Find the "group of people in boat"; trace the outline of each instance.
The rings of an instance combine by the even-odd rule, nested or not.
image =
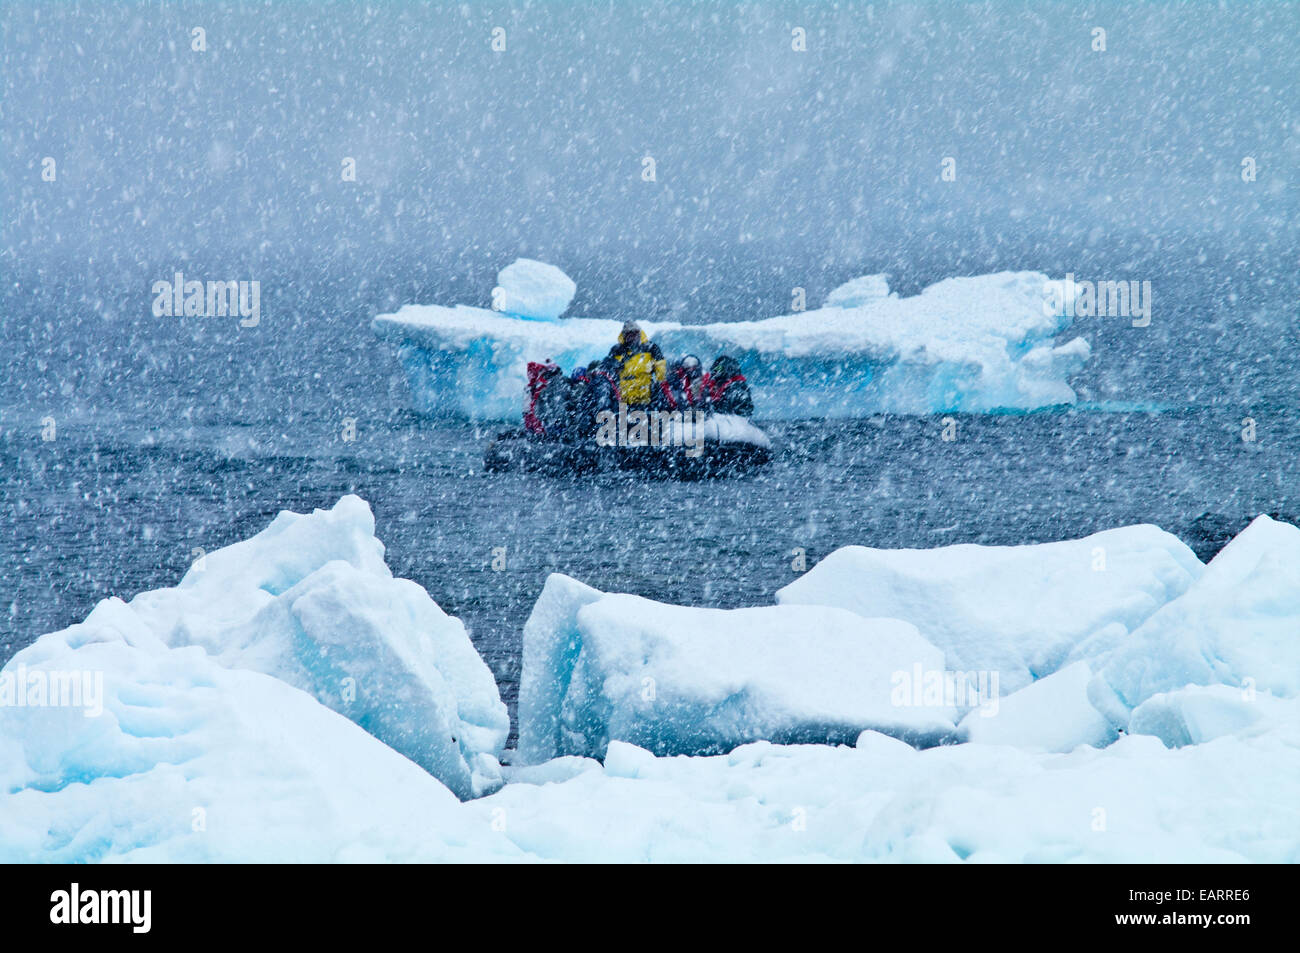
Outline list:
[[[595,434],[597,417],[601,410],[617,410],[619,405],[646,410],[681,411],[690,410],[752,416],[753,404],[748,385],[736,359],[720,354],[706,370],[698,356],[688,354],[668,364],[661,350],[633,320],[624,323],[618,340],[604,359],[579,367],[566,376],[554,361],[529,362],[527,407],[524,416],[525,429],[534,436],[556,439],[583,439]]]

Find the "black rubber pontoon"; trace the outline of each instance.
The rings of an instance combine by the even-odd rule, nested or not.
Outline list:
[[[766,465],[771,460],[771,442],[765,433],[743,417],[727,414],[712,414],[695,424],[686,423],[684,434],[690,440],[670,439],[665,446],[627,445],[602,445],[593,438],[565,440],[536,435],[522,429],[501,432],[488,446],[484,459],[485,469],[495,472],[517,471],[555,473],[585,473],[615,470],[637,471],[649,475],[690,479],[741,474]]]

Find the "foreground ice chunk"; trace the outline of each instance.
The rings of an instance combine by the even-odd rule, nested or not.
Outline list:
[[[587,771],[602,771],[602,764],[598,760],[576,756],[563,756],[533,765],[505,766],[502,771],[510,784],[535,784],[562,783]]]
[[[1132,709],[1158,693],[1170,692],[1188,685],[1224,684],[1292,698],[1300,694],[1300,528],[1261,515],[1214,557],[1195,585],[1153,615],[1111,654],[1089,688],[1094,702],[1119,726],[1124,726]]]
[[[1128,727],[1130,734],[1155,735],[1168,747],[1179,747],[1207,742],[1221,737],[1247,732],[1256,733],[1278,724],[1300,724],[1300,702],[1295,699],[1278,699],[1267,694],[1221,685],[1202,686],[1190,685],[1177,691],[1153,695],[1133,710]]]
[[[267,673],[307,692],[431,772],[463,798],[490,790],[502,783],[496,765],[509,731],[508,714],[490,670],[475,651],[460,620],[446,615],[417,583],[394,578],[386,565],[369,506],[357,496],[345,496],[333,508],[304,515],[284,512],[255,537],[207,555],[189,571],[178,587],[139,594],[129,605],[145,625],[169,646],[200,645],[224,665]]]
[[[1081,745],[1103,747],[1117,739],[1117,733],[1107,720],[1088,702],[1087,689],[1092,674],[1087,661],[1078,661],[999,700],[993,705],[984,705],[969,712],[958,726],[964,740],[977,743],[1012,745],[1023,749],[1066,753]]]
[[[509,728],[508,717],[490,671],[472,647],[461,621],[446,615],[416,582],[367,575],[342,562],[330,562],[286,592],[231,635],[232,649],[222,655],[228,664],[266,672],[304,690],[425,768],[462,796],[476,796],[501,784],[496,757],[500,757]]]
[[[495,306],[498,310],[520,317],[544,320],[557,320],[568,307],[576,292],[576,285],[565,273],[555,266],[522,257],[498,272]]]
[[[1025,409],[1075,403],[1076,396],[1068,382],[1090,356],[1089,345],[1081,337],[1056,345],[1056,336],[1068,328],[1071,318],[1045,313],[1047,277],[1035,271],[946,279],[911,297],[867,297],[875,279],[844,295],[841,303],[821,309],[762,320],[691,325],[674,322],[640,322],[644,330],[670,355],[695,354],[707,362],[722,352],[737,358],[749,382],[759,419],[867,416],[884,412],[915,413]],[[379,336],[396,344],[409,381],[415,408],[424,413],[502,420],[517,418],[521,410],[528,362],[552,358],[565,369],[603,358],[617,339],[624,315],[607,320],[573,318],[557,321],[526,320],[478,308],[406,305],[395,314],[378,315],[371,325]]]
[[[357,496],[343,496],[333,508],[307,515],[281,511],[266,528],[250,538],[201,556],[191,567],[177,587],[143,593],[131,600],[132,607],[152,626],[181,642],[201,645],[210,653],[219,655],[230,650],[229,629],[246,621],[276,598],[331,561],[345,562],[366,575],[392,577],[384,560],[384,545],[374,536],[374,520],[368,505]]]
[[[1153,526],[1141,525],[1106,531],[1078,540],[1010,547],[959,545],[926,550],[881,550],[851,545],[831,553],[805,575],[776,593],[781,605],[835,605],[868,617],[900,618],[914,624],[923,636],[943,650],[948,668],[966,672],[998,672],[1002,694],[1013,692],[1060,668],[1067,660],[1089,656],[1081,647],[1091,637],[1098,637],[1089,647],[1098,655],[1115,644],[1170,600],[1184,593],[1204,569],[1193,553],[1175,537]]]
[[[84,623],[44,637],[14,657],[4,671],[49,674],[87,671],[100,676],[102,713],[92,718],[76,707],[0,707],[0,862],[295,862],[460,861],[521,858],[521,851],[484,825],[468,823],[459,800],[432,776],[307,694],[265,674],[221,666],[197,647],[171,649],[162,644],[127,605],[115,599],[102,601]]]
[[[1300,806],[1293,795],[1300,783],[1300,730],[1275,723],[1265,730],[1171,750],[1152,737],[1123,737],[1103,750],[1081,747],[1068,754],[1050,754],[988,744],[943,745],[920,750],[875,732],[864,732],[855,746],[747,744],[719,757],[661,757],[619,741],[609,743],[604,770],[580,770],[558,784],[511,784],[492,796],[462,805],[484,825],[497,816],[510,819],[505,836],[533,856],[587,862],[891,861],[896,862],[1300,862]]]
[[[438,780],[305,692],[248,668],[229,667],[197,645],[168,647],[155,623],[181,604],[144,606],[107,598],[81,624],[43,637],[13,658],[0,674],[0,861],[563,861],[1300,862],[1300,702],[1242,684],[1181,687],[1149,696],[1127,718],[1130,732],[1103,749],[1081,745],[1062,755],[1033,749],[1069,746],[1096,725],[1080,697],[1084,668],[1072,665],[999,702],[987,742],[916,748],[875,730],[860,731],[854,745],[749,743],[716,757],[665,757],[611,736],[599,761],[572,756],[498,770],[491,754],[473,756],[473,791],[510,781],[494,793],[461,804]],[[590,725],[614,724],[644,700],[685,699],[681,712],[721,738],[730,723],[718,717],[739,697],[752,706],[753,724],[791,734],[863,711],[847,684],[875,698],[870,665],[889,665],[889,630],[916,639],[913,629],[825,609],[696,610],[604,593],[553,575],[530,621],[521,707],[522,741],[544,753],[572,740],[573,713]],[[1227,634],[1192,642],[1213,674],[1231,648],[1230,676],[1245,659],[1285,685],[1295,672],[1287,630],[1255,624],[1290,607],[1293,528],[1257,521],[1201,593],[1199,582],[1182,598],[1207,610]],[[342,513],[285,519],[301,545],[280,556],[249,546],[244,560],[216,560],[230,578],[245,573],[222,612],[228,626],[282,612],[310,627],[340,599],[380,627],[377,604],[348,592],[374,584],[373,576],[343,557],[312,569],[311,540],[332,539],[331,553],[371,559],[365,533],[351,533],[347,502]],[[234,653],[278,642],[219,638],[222,632],[183,612],[175,618]],[[814,676],[828,697],[810,699],[808,677],[823,652],[847,671]],[[680,724],[659,712],[633,726],[676,739]],[[288,588],[254,597],[246,582],[275,579]],[[1107,650],[1152,649],[1139,632]],[[1233,641],[1232,612],[1241,612],[1243,640]],[[978,711],[963,724],[962,734],[979,734]],[[343,650],[326,640],[311,642],[329,654]]]
[[[955,710],[951,705],[895,695],[895,673],[941,669],[943,656],[907,623],[889,619],[863,619],[843,610],[819,607],[771,607],[725,610],[664,605],[637,596],[601,593],[560,574],[551,575],[526,626],[520,697],[520,760],[530,764],[563,754],[603,757],[611,740],[627,741],[661,754],[725,751],[751,740],[849,742],[868,726],[921,743],[931,743],[952,734]]]

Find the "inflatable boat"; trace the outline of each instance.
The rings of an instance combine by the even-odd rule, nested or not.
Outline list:
[[[732,414],[700,412],[682,419],[680,415],[656,415],[644,412],[639,419],[635,411],[630,414],[609,412],[609,418],[595,435],[568,438],[537,434],[524,428],[502,432],[487,447],[484,462],[486,470],[497,472],[516,470],[553,473],[622,470],[640,471],[649,475],[691,479],[742,474],[770,463],[772,446],[770,437],[745,417]]]

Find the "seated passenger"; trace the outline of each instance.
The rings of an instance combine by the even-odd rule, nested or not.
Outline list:
[[[660,405],[668,410],[707,409],[710,402],[708,378],[703,372],[702,364],[695,355],[687,355],[670,366],[666,380],[661,383],[660,390],[662,397]]]
[[[707,377],[709,394],[713,409],[716,413],[734,414],[744,416],[753,416],[753,402],[746,380],[737,361],[726,355],[721,355],[714,360]]]
[[[597,418],[600,412],[606,410],[617,412],[619,400],[619,390],[616,376],[600,362],[593,361],[587,367],[575,369],[570,378],[570,387],[576,435],[585,438],[593,436],[598,428]]]
[[[529,362],[527,366],[528,390],[528,400],[524,414],[524,427],[530,434],[541,437],[560,437],[567,419],[567,383],[560,368],[549,359],[544,362]]]
[[[622,399],[616,367],[608,360],[597,362],[593,361],[589,364],[587,370],[594,394],[594,404],[597,411],[605,409],[617,411],[619,403]]]

